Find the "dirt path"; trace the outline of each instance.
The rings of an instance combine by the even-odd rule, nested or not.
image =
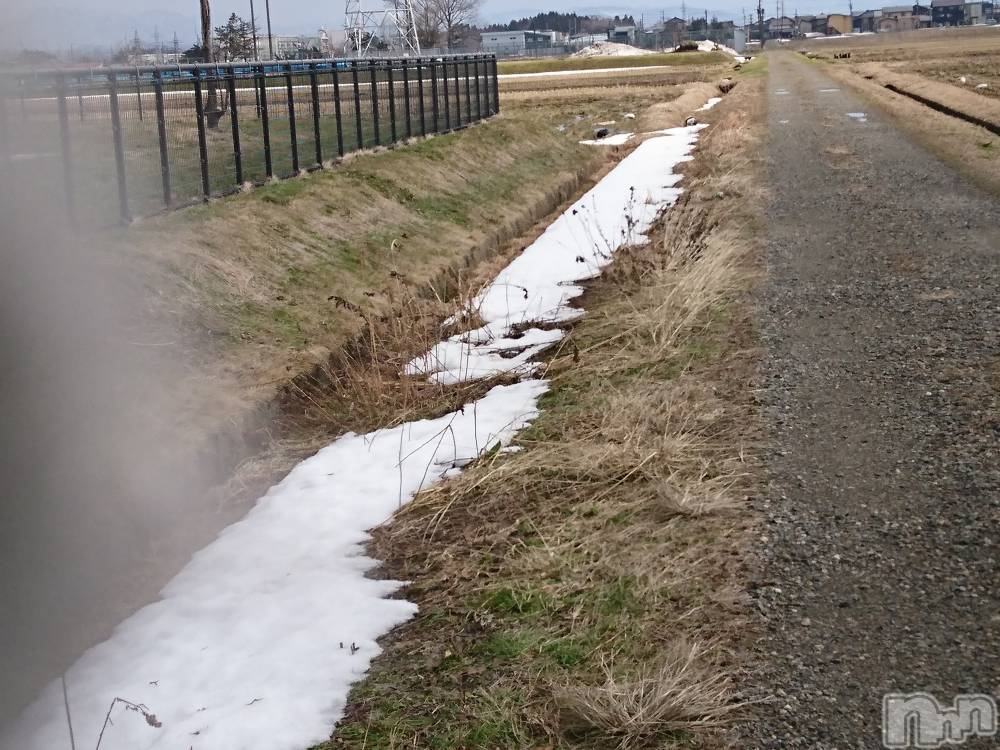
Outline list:
[[[934,156],[905,139],[893,125],[797,55],[769,54],[769,181],[773,190],[766,216],[768,278],[760,297],[760,324],[767,353],[764,375],[765,419],[774,442],[769,448],[770,488],[762,496],[762,560],[754,593],[764,621],[755,678],[759,688],[774,697],[744,742],[747,747],[872,748],[881,746],[881,697],[888,692],[930,691],[949,704],[958,692],[1000,692],[1000,590],[997,572],[1000,511],[1000,258],[1000,201],[970,186]]]

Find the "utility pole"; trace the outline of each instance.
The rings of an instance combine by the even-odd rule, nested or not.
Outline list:
[[[250,0],[250,8],[251,22],[252,38],[254,50],[254,60],[259,61],[259,55],[258,40],[254,6],[254,1]]]
[[[272,33],[269,0],[265,0],[266,22],[268,37],[268,43],[269,59],[274,61],[273,37]]]
[[[212,43],[212,37],[211,14],[209,0],[200,0],[202,41],[204,63],[209,64],[215,61]],[[207,92],[206,121],[209,127],[213,129],[217,128],[220,117],[215,77],[209,75],[207,83]]]
[[[764,36],[764,17],[763,0],[758,0],[757,12],[759,31],[759,39],[761,50],[763,50],[765,41]]]

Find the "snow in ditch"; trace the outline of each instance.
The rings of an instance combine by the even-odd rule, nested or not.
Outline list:
[[[482,399],[448,415],[363,435],[347,434],[302,463],[259,501],[243,520],[227,528],[165,587],[160,598],[119,625],[108,640],[85,653],[64,675],[77,746],[93,747],[115,697],[147,706],[160,725],[154,728],[140,715],[117,707],[101,742],[102,750],[301,750],[327,738],[343,712],[350,686],[362,678],[380,649],[376,640],[415,614],[416,605],[390,597],[402,584],[365,577],[378,564],[364,553],[370,530],[386,521],[417,492],[453,474],[483,452],[504,445],[535,418],[548,382],[531,379],[491,389]],[[578,282],[598,275],[620,245],[643,242],[657,214],[680,196],[675,166],[689,159],[702,125],[667,130],[648,139],[549,227],[478,296],[477,311],[486,325],[442,344],[407,368],[446,382],[515,371],[528,378],[535,368],[529,359],[563,337],[557,325],[583,313],[568,304],[583,292]],[[0,740],[4,750],[51,750],[70,747],[61,682],[51,683]]]
[[[347,434],[299,465],[267,494],[243,520],[229,527],[164,588],[161,600],[141,610],[118,627],[109,640],[88,651],[65,675],[77,747],[94,748],[110,702],[117,696],[147,706],[163,726],[153,729],[141,716],[118,707],[100,745],[103,750],[302,750],[328,738],[344,707],[350,684],[360,680],[380,650],[375,640],[415,614],[416,605],[390,597],[401,583],[364,577],[377,563],[363,554],[369,530],[384,522],[417,493],[485,451],[507,442],[537,415],[537,400],[549,387],[544,381],[530,380],[494,388],[477,402],[438,419],[419,421],[365,435]],[[62,750],[70,747],[60,682],[49,686],[0,744],[6,750]]]
[[[473,312],[484,325],[473,330],[452,336],[407,365],[407,373],[427,375],[441,384],[491,377],[505,373],[531,373],[537,367],[532,358],[564,337],[558,325],[583,313],[569,304],[584,291],[578,282],[595,277],[611,262],[613,253],[624,244],[640,244],[660,211],[674,203],[682,191],[677,185],[682,178],[673,168],[689,159],[703,124],[667,130],[643,142],[594,187],[547,228],[545,232],[506,267],[473,301]]]

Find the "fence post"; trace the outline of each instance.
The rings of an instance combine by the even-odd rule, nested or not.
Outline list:
[[[312,111],[315,146],[316,164],[321,167],[323,163],[323,157],[321,139],[320,114],[320,106],[319,91],[317,81],[316,63],[310,63],[309,70],[310,84],[310,88],[312,100]]]
[[[373,118],[373,123],[375,143],[376,146],[381,145],[380,120],[380,110],[378,98],[377,75],[377,65],[369,61],[369,66],[371,89],[371,94]]]
[[[412,138],[412,122],[411,107],[410,84],[408,62],[407,58],[403,58],[401,64],[403,77],[404,97],[406,112],[405,122],[406,126],[406,135],[407,139]]]
[[[83,86],[83,76],[79,75],[77,81],[78,89],[77,98],[78,102],[79,118],[82,123],[84,121],[84,117],[83,96],[82,92]]]
[[[470,72],[469,57],[465,56],[464,62],[465,82],[466,104],[466,124],[472,123],[472,100],[471,89]]]
[[[499,90],[498,69],[496,56],[494,55],[491,60],[490,65],[492,72],[492,84],[494,100],[494,108],[492,114],[499,114],[501,109],[500,102]]]
[[[5,166],[9,166],[10,160],[10,135],[8,127],[7,96],[7,81],[6,77],[0,77],[0,158]]]
[[[267,80],[265,68],[263,64],[259,64],[257,68],[259,76],[259,94],[262,134],[265,162],[265,174],[268,179],[273,178],[273,165],[270,136],[269,123],[269,110],[267,96]]]
[[[396,79],[395,66],[392,60],[389,60],[389,122],[392,123],[391,131],[392,135],[392,143],[399,142],[398,114],[396,104]]]
[[[483,79],[479,77],[479,67],[480,57],[477,55],[473,60],[476,66],[476,120],[483,120]]]
[[[439,132],[440,127],[439,102],[439,98],[437,80],[437,69],[436,62],[431,60],[431,76],[432,98],[433,124],[433,133]]]
[[[450,100],[448,80],[448,66],[447,61],[442,61],[442,79],[445,116],[445,130],[451,130],[450,104]]]
[[[117,89],[117,74],[113,72],[108,72],[107,77],[109,88],[109,99],[116,168],[116,175],[119,201],[120,217],[123,224],[128,224],[131,220],[128,202],[124,153]]]
[[[459,63],[457,58],[453,58],[453,62],[455,89],[455,121],[456,127],[461,127],[462,123],[461,100],[461,89]]]
[[[340,89],[339,79],[340,77],[339,70],[336,63],[334,63],[332,72],[334,100],[337,140],[338,154],[341,158],[345,155],[344,145],[342,111]]]
[[[351,62],[352,68],[353,93],[354,97],[357,146],[359,151],[364,148],[361,108],[358,61],[355,60]]]
[[[204,116],[204,107],[202,87],[202,68],[195,68],[193,72],[194,78],[195,100],[200,162],[202,188],[203,194],[206,199],[210,196],[210,183],[208,169],[207,143]]]
[[[427,135],[426,119],[425,117],[426,111],[422,61],[419,57],[417,60],[416,70],[418,81],[419,115],[420,115],[421,131],[422,137]]]
[[[75,225],[75,215],[73,195],[73,189],[74,183],[68,119],[68,111],[66,97],[66,83],[65,76],[60,74],[57,80],[58,94],[58,113],[60,130],[61,154],[64,171],[64,185],[68,219],[71,225]]]
[[[300,169],[298,149],[296,120],[295,113],[294,92],[292,72],[292,67],[290,63],[285,63],[285,75],[287,98],[287,105],[289,125],[289,134],[291,149],[293,173],[298,173]]]
[[[241,147],[240,132],[238,117],[238,109],[236,95],[236,74],[234,69],[230,69],[227,79],[227,87],[229,95],[232,138],[235,170],[236,183],[237,187],[241,186],[244,182]]]
[[[140,122],[144,119],[142,100],[141,81],[138,68],[136,68],[135,76],[136,84],[135,83],[138,111],[138,115]]]
[[[171,203],[171,184],[167,141],[162,78],[161,70],[155,69],[153,76],[158,137],[163,202],[165,207],[169,207]]]

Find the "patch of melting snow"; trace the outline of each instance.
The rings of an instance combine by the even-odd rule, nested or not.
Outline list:
[[[846,114],[850,118],[862,123],[867,122],[867,117],[866,113],[862,112],[850,112]]]
[[[831,93],[838,92],[841,90],[838,88],[827,88],[825,89],[819,89],[819,93]]]
[[[790,121],[786,119],[781,119],[783,120],[779,120],[779,124],[788,124]]]
[[[787,95],[791,92],[785,89],[779,89],[774,91],[774,94],[780,96]]]
[[[585,145],[622,146],[632,138],[634,134],[630,133],[621,133],[612,135],[599,139],[583,140],[578,143]]]
[[[376,640],[415,614],[415,604],[390,597],[402,583],[366,577],[378,563],[364,554],[370,530],[384,522],[421,490],[456,473],[487,451],[502,449],[538,415],[538,400],[549,388],[545,380],[527,379],[493,388],[481,399],[447,415],[361,435],[347,434],[297,466],[241,520],[200,551],[162,591],[160,599],[121,623],[107,641],[87,651],[65,675],[75,736],[82,744],[93,743],[116,696],[146,706],[160,724],[152,727],[141,715],[116,711],[101,743],[103,750],[186,748],[198,750],[302,750],[326,739],[343,713],[350,687],[362,678],[380,649]],[[565,336],[557,325],[583,314],[568,304],[584,292],[577,282],[597,276],[621,245],[641,243],[659,212],[674,203],[682,192],[675,166],[689,159],[703,125],[667,130],[645,141],[558,219],[477,296],[476,308],[486,325],[448,339],[406,368],[445,383],[516,372],[528,379],[537,367],[530,359]],[[51,683],[0,739],[1,748],[48,750],[70,746],[61,682]]]
[[[347,434],[302,463],[265,495],[243,520],[227,528],[164,588],[161,600],[141,610],[117,627],[110,639],[87,652],[65,675],[76,743],[93,747],[111,701],[117,696],[146,705],[163,725],[153,729],[140,715],[117,711],[101,743],[102,750],[138,750],[154,748],[209,750],[300,750],[326,740],[343,711],[350,686],[361,678],[381,650],[375,640],[416,613],[413,603],[390,597],[402,583],[365,577],[378,563],[364,554],[369,530],[384,522],[421,489],[431,486],[487,450],[505,445],[538,414],[537,401],[549,386],[545,381],[530,380],[491,389],[483,398],[454,413],[364,435]],[[21,750],[53,750],[70,747],[61,684],[53,682],[0,741],[0,747]]]
[[[661,210],[675,202],[683,190],[676,186],[682,177],[673,171],[675,166],[689,159],[703,124],[661,131],[641,144],[590,191],[547,228],[545,232],[506,267],[474,300],[473,307],[485,324],[480,328],[452,336],[410,363],[405,370],[410,374],[424,374],[443,384],[490,377],[506,373],[532,373],[537,366],[532,358],[564,337],[564,332],[553,324],[563,323],[583,313],[568,304],[584,292],[577,282],[598,276],[621,245],[645,243],[645,234]]]

